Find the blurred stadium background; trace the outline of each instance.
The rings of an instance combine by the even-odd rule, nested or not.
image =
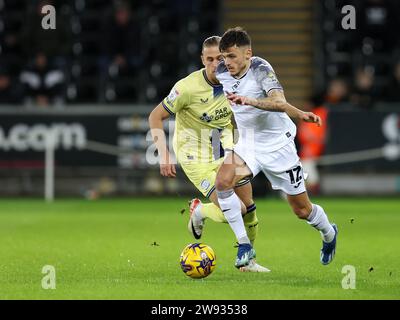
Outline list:
[[[266,58],[273,66],[284,88],[288,101],[304,110],[314,110],[325,119],[326,126],[320,130],[300,125],[297,142],[301,156],[310,173],[309,189],[312,193],[326,195],[398,195],[400,191],[400,43],[399,29],[400,2],[392,0],[323,0],[319,1],[305,0],[224,0],[151,0],[143,1],[77,0],[38,1],[28,0],[0,0],[0,196],[43,196],[45,187],[46,145],[49,136],[55,136],[54,167],[54,189],[56,197],[74,196],[83,197],[145,195],[198,195],[181,172],[175,180],[161,178],[157,164],[146,161],[146,154],[152,152],[147,120],[148,114],[168,93],[176,81],[202,66],[199,56],[203,39],[214,34],[221,35],[226,28],[241,25],[252,36],[254,54]],[[54,4],[57,14],[56,30],[44,30],[41,26],[41,6]],[[349,4],[356,8],[356,30],[343,30],[341,23],[344,16],[340,9]],[[262,176],[254,179],[255,195],[262,196],[271,191]],[[53,180],[49,166],[47,185],[50,199]],[[47,148],[48,165],[52,163],[52,151]]]

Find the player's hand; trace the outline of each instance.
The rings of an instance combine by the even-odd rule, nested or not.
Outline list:
[[[320,117],[311,112],[303,112],[301,116],[301,120],[305,122],[308,122],[315,123],[320,127],[322,125],[322,121]]]
[[[228,100],[231,104],[245,105],[249,104],[248,102],[248,98],[243,96],[240,96],[236,94],[232,93],[227,93],[227,96],[226,96]]]
[[[170,162],[170,156],[168,155],[164,157],[162,157],[160,165],[160,174],[165,177],[175,178],[176,176],[176,169],[174,164]]]
[[[160,164],[160,174],[165,177],[174,178],[176,177],[176,172],[175,165],[173,164]]]

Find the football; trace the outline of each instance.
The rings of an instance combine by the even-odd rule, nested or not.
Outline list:
[[[189,277],[197,279],[206,277],[212,273],[216,266],[216,255],[211,247],[203,243],[194,243],[186,246],[183,250],[180,257],[180,265],[184,273]]]

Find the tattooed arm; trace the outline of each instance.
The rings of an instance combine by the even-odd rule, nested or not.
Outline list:
[[[227,98],[232,102],[236,104],[243,105],[248,105],[253,106],[259,109],[268,111],[277,112],[285,112],[291,119],[315,123],[319,126],[322,126],[321,118],[311,112],[305,112],[293,106],[287,102],[285,97],[283,91],[279,90],[271,90],[266,98],[258,99],[248,97],[240,96],[232,93],[228,93]]]

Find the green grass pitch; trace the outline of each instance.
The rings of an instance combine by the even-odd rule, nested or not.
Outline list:
[[[202,241],[213,248],[217,256],[217,266],[213,274],[203,280],[194,280],[185,276],[179,265],[180,252],[189,243],[194,242],[187,231],[188,210],[183,214],[179,211],[187,205],[187,198],[168,199],[155,197],[143,199],[109,199],[92,201],[76,200],[58,200],[52,204],[47,204],[40,200],[0,200],[0,299],[205,299],[400,299],[400,199],[359,198],[355,199],[313,199],[325,208],[331,220],[339,225],[338,247],[335,260],[329,266],[322,266],[319,261],[321,242],[319,234],[304,222],[297,219],[282,199],[257,199],[257,211],[260,222],[260,230],[256,245],[258,261],[273,271],[266,274],[240,273],[233,266],[236,250],[233,246],[234,238],[228,225],[207,221]],[[54,266],[56,274],[56,289],[43,289],[41,283],[43,276],[42,267],[46,265]],[[356,273],[356,289],[342,289],[342,280],[345,275],[341,269],[346,265],[354,265]]]

